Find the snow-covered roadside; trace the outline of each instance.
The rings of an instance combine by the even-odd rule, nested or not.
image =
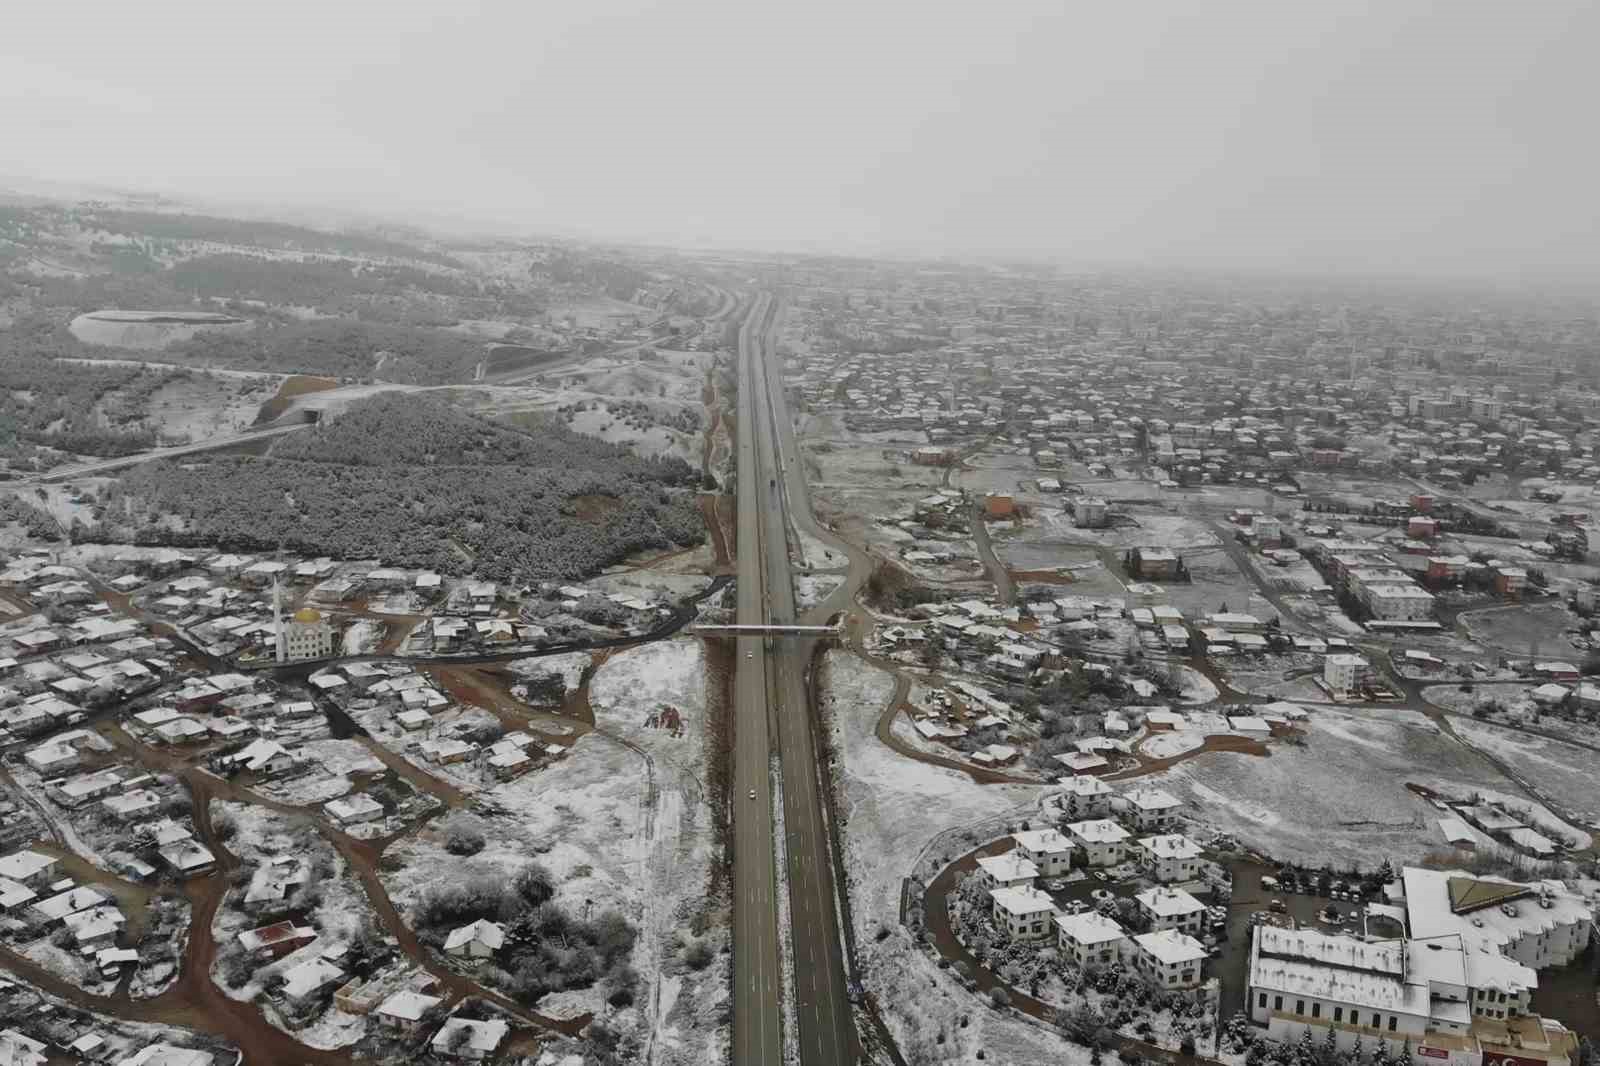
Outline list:
[[[680,638],[630,649],[609,657],[592,678],[589,693],[597,730],[644,751],[655,790],[655,810],[645,809],[648,797],[640,796],[642,839],[638,881],[642,894],[639,913],[640,932],[632,964],[650,985],[640,996],[640,1019],[653,1062],[686,1064],[718,1061],[725,1056],[729,1033],[719,1005],[726,998],[726,953],[718,950],[715,963],[700,970],[679,966],[680,945],[695,939],[694,929],[706,929],[707,946],[726,945],[726,915],[707,913],[721,906],[705,897],[715,850],[715,826],[704,790],[707,698],[704,652],[698,639]]]
[[[964,773],[915,762],[890,751],[875,735],[876,720],[894,692],[894,677],[843,650],[828,651],[822,672],[823,698],[838,756],[835,792],[841,821],[851,905],[864,982],[880,1007],[886,1023],[909,1061],[972,1061],[979,1049],[994,1063],[1086,1062],[1089,1053],[1009,1012],[995,1012],[916,946],[899,919],[902,881],[912,873],[927,846],[943,834],[977,822],[1000,820],[1014,812],[1020,820],[1034,810],[1043,788],[1026,785],[978,786]],[[934,1043],[942,1032],[945,1044]]]

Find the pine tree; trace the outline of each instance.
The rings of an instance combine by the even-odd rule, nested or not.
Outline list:
[[[1294,1060],[1297,1066],[1317,1066],[1318,1054],[1314,1045],[1310,1027],[1308,1026],[1302,1031],[1302,1035],[1296,1046]]]
[[[1335,1029],[1330,1026],[1327,1030],[1321,1048],[1319,1061],[1321,1066],[1338,1066],[1340,1059]]]

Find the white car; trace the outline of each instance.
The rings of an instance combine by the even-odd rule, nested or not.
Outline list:
[[[748,798],[752,800],[756,798],[756,789],[750,789],[748,793]]]

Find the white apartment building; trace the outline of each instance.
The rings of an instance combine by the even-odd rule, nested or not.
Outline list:
[[[1050,896],[1038,889],[1026,886],[990,889],[995,924],[1013,940],[1035,940],[1050,937],[1053,931],[1052,918],[1057,910]]]
[[[1195,842],[1182,834],[1163,834],[1140,839],[1135,842],[1134,852],[1144,866],[1150,869],[1155,879],[1162,883],[1190,881],[1198,877],[1202,868],[1202,848]]]
[[[1583,899],[1570,893],[1559,881],[1520,883],[1492,876],[1476,876],[1464,872],[1405,867],[1399,883],[1412,938],[1434,939],[1457,935],[1468,948],[1490,950],[1534,970],[1564,966],[1576,959],[1586,946],[1594,919],[1594,909]]]
[[[1323,680],[1328,689],[1335,694],[1342,696],[1351,694],[1367,675],[1370,668],[1366,660],[1360,655],[1344,653],[1326,655],[1324,662]]]
[[[1384,584],[1369,587],[1365,593],[1365,602],[1375,621],[1426,621],[1432,619],[1434,606],[1434,596],[1416,584]]]
[[[1061,876],[1070,870],[1073,847],[1073,842],[1054,828],[1047,828],[1013,833],[1016,850],[1037,867],[1039,874],[1045,877]]]
[[[1108,964],[1120,960],[1128,950],[1129,942],[1126,933],[1116,921],[1095,911],[1086,911],[1076,914],[1058,914],[1054,920],[1058,935],[1058,948],[1081,968],[1093,964]]]
[[[1088,496],[1081,496],[1074,501],[1074,524],[1080,528],[1096,528],[1105,526],[1108,521],[1108,504],[1103,498]]]
[[[1193,937],[1172,928],[1138,935],[1134,939],[1134,965],[1156,984],[1165,989],[1179,989],[1196,987],[1203,982],[1203,966],[1206,955],[1205,947]]]
[[[1527,1012],[1537,976],[1532,969],[1453,934],[1437,938],[1367,942],[1354,937],[1262,925],[1256,928],[1250,954],[1247,1002],[1250,1017],[1276,1040],[1293,1044],[1308,1032],[1319,1041],[1331,1030],[1341,1051],[1380,1040],[1395,1054],[1409,1046],[1414,1065],[1472,1066],[1501,1060],[1521,1066],[1539,1063],[1568,1066],[1576,1053],[1577,1037],[1560,1025]]]
[[[1199,933],[1206,906],[1189,893],[1181,889],[1155,887],[1140,893],[1135,897],[1141,911],[1148,919],[1152,930],[1158,931],[1170,929],[1192,934]]]
[[[1132,836],[1116,822],[1106,819],[1095,819],[1068,824],[1066,829],[1074,844],[1085,851],[1087,866],[1092,867],[1105,867],[1117,865],[1124,861],[1126,843]]]

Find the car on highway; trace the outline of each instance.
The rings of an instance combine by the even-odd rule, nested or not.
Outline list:
[[[748,792],[748,798],[752,800],[756,799],[756,790],[752,788]]]
[[[746,655],[747,660],[753,659],[753,652],[747,652]]]

